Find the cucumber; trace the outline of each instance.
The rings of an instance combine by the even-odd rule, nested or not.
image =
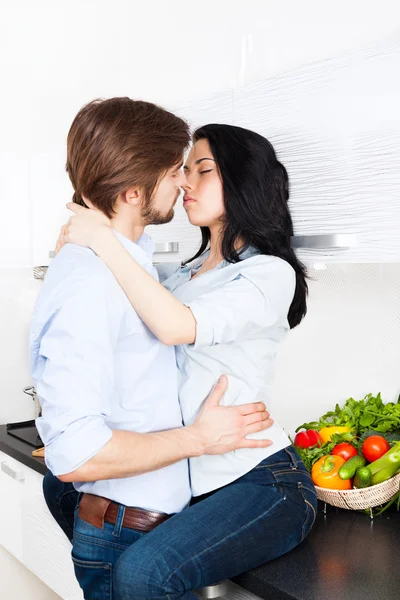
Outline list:
[[[357,469],[366,465],[366,461],[365,457],[361,455],[358,455],[351,458],[344,464],[340,468],[338,473],[339,473],[340,478],[346,480],[352,478],[355,474]]]
[[[395,475],[397,471],[395,467],[392,466],[394,465],[388,465],[372,475],[372,478],[371,485],[375,485],[383,482],[386,481],[391,478]]]
[[[359,467],[356,471],[353,484],[354,488],[363,488],[368,487],[372,485],[372,474],[368,467],[364,466],[365,467]]]

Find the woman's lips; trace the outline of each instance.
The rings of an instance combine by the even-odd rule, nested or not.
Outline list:
[[[195,199],[189,196],[184,196],[183,200],[183,204],[184,206],[189,203],[197,201]]]

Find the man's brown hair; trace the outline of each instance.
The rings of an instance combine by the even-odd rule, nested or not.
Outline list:
[[[171,168],[179,163],[190,139],[189,128],[185,121],[171,113],[151,103],[133,100],[127,97],[94,100],[83,107],[76,116],[69,131],[67,141],[67,159],[66,168],[75,191],[73,201],[84,206],[83,196],[87,197],[95,206],[111,218],[114,212],[114,206],[118,195],[136,186],[144,190],[146,204],[149,202],[160,178]]]

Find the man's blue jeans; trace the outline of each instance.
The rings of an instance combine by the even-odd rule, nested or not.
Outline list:
[[[74,503],[72,485],[61,483],[49,473],[44,481],[45,498],[51,512],[67,535],[73,530],[73,542],[72,557],[77,578],[86,598],[92,600],[159,600],[163,598],[191,600],[197,597],[191,591],[237,575],[284,554],[300,544],[309,532],[315,520],[317,507],[316,492],[310,476],[295,449],[291,445],[263,461],[251,471],[234,482],[207,495],[193,499],[191,505],[150,532],[145,534],[121,526],[124,508],[121,504],[116,525],[105,523],[102,530],[79,519],[76,508],[74,524],[71,518],[71,507]],[[75,500],[77,505],[78,495],[75,491]]]

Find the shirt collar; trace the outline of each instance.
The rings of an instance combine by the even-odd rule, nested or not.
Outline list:
[[[199,269],[209,254],[210,250],[206,250],[204,253],[197,258],[182,266],[181,265],[181,270],[184,272],[194,271]]]
[[[195,271],[199,269],[205,260],[208,256],[210,252],[208,249],[202,255],[181,268],[184,271]],[[259,251],[253,246],[249,246],[240,256],[242,261],[246,259],[259,254]],[[229,264],[226,260],[222,260],[217,266],[216,268],[221,268]]]
[[[258,254],[260,254],[259,250],[255,247],[250,245],[241,255],[241,260],[243,260],[249,258]]]
[[[121,243],[125,248],[133,257],[137,262],[143,266],[148,264],[152,264],[155,247],[154,243],[148,234],[144,233],[142,235],[137,241],[136,243],[130,240],[115,230],[113,230],[116,236]]]

